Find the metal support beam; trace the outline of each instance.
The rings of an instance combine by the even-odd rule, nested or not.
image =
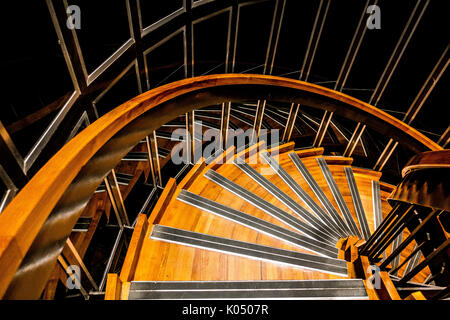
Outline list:
[[[225,64],[225,73],[234,72],[236,53],[236,49],[238,29],[239,9],[237,2],[234,2],[230,10],[228,25],[227,44],[227,48]],[[221,121],[220,126],[221,144],[223,149],[226,150],[228,147],[228,134],[230,115],[231,106],[231,102],[224,102],[222,105]]]
[[[286,0],[276,0],[269,40],[266,55],[263,72],[263,74],[272,74],[274,61],[275,59],[278,44],[279,36],[282,24],[283,19]],[[259,100],[257,104],[255,119],[253,127],[253,131],[251,141],[255,143],[258,141],[264,115],[266,100]]]
[[[428,0],[419,0],[414,8],[402,33],[386,66],[368,103],[374,106],[376,106],[381,98],[389,82],[409,43],[409,42],[413,35],[415,30],[419,23],[430,1]],[[349,157],[352,155],[361,137],[365,130],[366,125],[358,123],[347,145],[343,155]]]
[[[222,109],[220,126],[221,138],[221,143],[223,150],[227,150],[228,146],[228,132],[230,116],[231,102],[224,102],[226,103],[222,103]]]
[[[0,160],[0,164],[6,172],[8,172],[9,177],[17,188],[19,189],[25,185],[29,180],[25,172],[24,167],[24,161],[11,138],[8,133],[6,129],[0,120],[0,151],[1,155]]]
[[[260,101],[262,100],[258,100],[257,106],[256,109],[255,118],[253,126],[252,136],[250,141],[252,142],[250,143],[256,143],[258,142],[260,130],[262,125],[262,121],[264,116],[264,111],[266,103],[266,100]]]
[[[185,114],[187,115],[185,116],[186,120],[186,146],[185,150],[187,150],[187,163],[190,163],[195,164],[197,159],[196,158],[196,152],[195,131],[195,120],[194,111],[191,111]]]
[[[419,112],[438,82],[442,75],[448,67],[450,61],[449,56],[449,46],[447,46],[436,64],[417,95],[413,101],[407,112],[402,120],[407,124],[411,124]],[[374,170],[381,171],[395,150],[399,142],[395,142],[391,138],[373,168]]]
[[[66,21],[68,17],[67,10],[68,4],[67,0],[61,1],[55,1],[47,0],[47,2],[53,22],[58,25],[57,32],[63,41],[64,47],[67,50],[64,52],[66,60],[70,62],[69,68],[75,87],[80,93],[85,91],[88,85],[88,75],[75,29],[61,28],[58,26],[66,26]]]
[[[300,71],[299,80],[307,81],[314,59],[315,55],[321,35],[326,19],[328,11],[330,4],[330,0],[321,0],[319,4],[310,37],[304,59],[302,67]],[[300,106],[299,104],[292,103],[286,126],[282,137],[282,141],[286,142],[290,141],[295,122]]]
[[[94,290],[98,291],[99,289],[97,285],[89,271],[83,261],[77,250],[70,239],[69,237],[66,242],[67,246],[76,260],[79,265],[83,270],[85,274],[90,282]]]
[[[150,171],[152,178],[152,182],[154,187],[162,187],[161,169],[160,166],[158,150],[158,145],[156,135],[156,131],[153,131],[150,135],[146,137],[146,141]]]
[[[185,72],[186,72],[185,77],[194,77],[194,68],[193,45],[193,40],[192,7],[192,1],[184,1],[186,11],[185,18],[186,16],[185,24],[186,28],[185,35]]]
[[[103,291],[106,285],[107,274],[109,273],[118,249],[122,238],[124,229],[122,227],[118,232],[116,239],[114,244],[109,258],[99,287],[99,291]]]
[[[143,52],[142,38],[142,34],[141,32],[142,28],[141,21],[141,12],[139,4],[139,0],[126,0],[127,13],[128,17],[130,32],[131,37],[134,39],[135,43],[136,61],[138,86],[139,88],[139,93],[143,92],[144,88],[150,89],[146,80],[145,71],[145,60]]]
[[[105,177],[104,181],[112,206],[117,218],[119,226],[122,229],[125,225],[129,226],[130,225],[127,214],[124,204],[120,189],[118,184],[114,169]]]
[[[448,145],[450,141],[450,126],[449,126],[439,139],[438,142],[438,144],[442,146],[443,148],[447,148]]]
[[[277,0],[275,6],[270,36],[264,66],[263,74],[272,74],[274,62],[276,55],[278,44],[279,37],[284,16],[284,12],[286,3],[286,0]]]
[[[69,270],[69,266],[62,255],[59,255],[57,259],[63,269],[67,274],[69,278],[70,278],[74,277],[73,273],[70,273]],[[79,289],[85,300],[89,300],[89,295],[80,282],[79,284]],[[79,281],[79,279],[75,280],[78,281]]]
[[[372,3],[368,0],[365,5],[357,26],[356,30],[353,37],[342,66],[335,85],[334,90],[338,91],[342,91],[353,65],[355,59],[367,29],[366,23],[366,19],[367,7],[370,5],[375,5],[379,2],[377,0]],[[320,147],[326,134],[329,125],[333,116],[333,112],[325,111],[323,116],[318,130],[313,143],[313,146]]]

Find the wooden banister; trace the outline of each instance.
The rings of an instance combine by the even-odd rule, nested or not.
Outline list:
[[[424,152],[416,155],[409,160],[407,164],[402,170],[402,176],[405,177],[409,173],[415,170],[420,170],[432,168],[450,168],[450,149],[445,150]]]
[[[225,101],[246,101],[254,99],[268,99],[273,101],[290,102],[330,111],[377,129],[381,133],[389,136],[410,146],[414,151],[441,150],[440,146],[413,128],[375,107],[340,92],[309,83],[291,79],[265,75],[237,74],[221,74],[185,79],[162,86],[146,92],[124,103],[100,118],[81,132],[63,147],[40,169],[3,212],[0,216],[0,297],[16,299],[24,298],[31,299],[38,298],[72,228],[90,197],[103,178],[135,144],[150,133],[179,115],[206,106],[221,103]]]
[[[450,191],[449,187],[450,175],[450,150],[442,150],[440,151],[424,152],[416,155],[410,160],[402,171],[403,179],[390,196],[388,200],[391,202],[396,201],[400,201],[442,210],[450,211]]]

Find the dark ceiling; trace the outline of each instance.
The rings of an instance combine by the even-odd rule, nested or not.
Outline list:
[[[1,24],[3,46],[0,62],[0,71],[4,80],[2,87],[3,104],[0,119],[24,161],[31,159],[28,165],[30,176],[65,142],[83,113],[87,113],[90,122],[140,92],[187,76],[228,72],[251,73],[270,73],[270,68],[265,63],[277,2],[273,0],[259,1],[195,1],[193,5],[181,0],[130,0],[131,10],[140,9],[143,32],[139,45],[127,44],[132,36],[126,0],[70,0],[65,4],[79,6],[81,10],[81,29],[72,32],[66,28],[63,1],[39,0],[26,2],[9,1],[3,5]],[[368,102],[408,23],[417,23],[417,27],[406,35],[409,40],[376,106],[401,120],[449,44],[446,1],[381,0],[377,2],[381,12],[381,29],[367,29],[351,68],[342,91]],[[367,4],[375,1],[356,0],[346,1],[331,0],[325,20],[315,22],[323,29],[311,63],[307,81],[334,88],[362,15]],[[276,20],[275,31],[281,22],[273,63],[272,74],[298,79],[308,71],[302,68],[319,6],[327,6],[328,1],[310,0],[286,0],[283,18]],[[437,142],[449,125],[448,102],[444,95],[449,86],[448,70],[436,85],[411,124]],[[72,78],[77,78],[82,93],[58,123],[58,134],[47,132],[76,88]],[[72,77],[58,40],[62,35],[75,69]],[[98,68],[121,48],[128,46],[132,49],[126,50],[101,73]],[[193,66],[186,60],[191,43],[189,25],[192,21]],[[131,65],[138,55],[134,52],[144,52],[145,67]],[[80,80],[80,61],[84,62],[85,73],[91,77],[90,81]],[[350,133],[357,124],[337,117]],[[382,147],[390,137],[379,137],[369,130],[365,134],[372,134]],[[409,22],[412,12],[426,8],[421,16]],[[55,18],[59,23],[63,34],[58,37],[55,27]],[[73,38],[79,43],[78,56],[74,56]],[[239,17],[233,12],[239,5]],[[232,50],[236,34],[235,56]],[[233,29],[234,18],[237,22],[237,28]]]

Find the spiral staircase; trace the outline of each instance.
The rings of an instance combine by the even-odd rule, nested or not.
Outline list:
[[[301,81],[265,75],[222,74],[185,79],[150,90],[126,102],[96,121],[67,143],[26,185],[0,216],[0,296],[5,299],[39,299],[59,264],[67,271],[67,281],[73,278],[68,261],[79,263],[85,277],[79,291],[88,299],[86,284],[103,293],[105,299],[346,299],[447,299],[449,292],[448,173],[450,153],[403,122],[364,102],[336,91]],[[300,104],[355,119],[407,146],[416,153],[403,170],[401,183],[394,185],[381,181],[382,172],[356,166],[353,159],[335,152],[326,153],[323,147],[303,147],[301,140],[291,141],[261,139],[249,120],[240,116],[240,121],[249,124],[254,135],[246,145],[229,146],[199,159],[195,157],[201,138],[195,130],[196,110],[203,109],[218,112],[213,106],[222,104],[222,114],[229,102],[244,103],[255,100],[282,103]],[[125,258],[114,257],[120,271],[109,270],[104,282],[98,285],[84,264],[75,240],[82,238],[79,231],[94,221],[85,222],[82,215],[91,209],[93,198],[116,214],[121,233],[132,233],[131,239],[125,246]],[[165,148],[174,150],[178,142],[185,140],[185,174],[168,178],[150,212],[142,209],[134,222],[127,214],[123,201],[138,183],[139,174],[162,184],[160,167],[170,167],[174,153],[166,153],[164,159],[150,157],[156,136],[169,138]],[[233,137],[227,135],[230,125],[222,126],[223,117],[208,125],[231,141]],[[178,140],[165,129],[177,127],[184,119],[187,128]],[[138,175],[126,174],[131,162],[136,164]],[[254,121],[263,119],[264,107],[255,113]],[[274,129],[275,112],[265,125]],[[356,147],[362,150],[370,147],[359,141]],[[147,147],[149,157],[141,157]]]
[[[368,259],[358,255],[358,250],[371,242],[374,233],[398,208],[392,209],[387,200],[395,186],[380,182],[380,174],[375,171],[352,166],[352,158],[323,155],[323,148],[295,149],[294,142],[268,148],[261,142],[238,152],[232,147],[215,158],[200,159],[179,184],[171,179],[151,214],[139,216],[121,273],[108,275],[107,299],[366,299],[425,299],[423,292],[439,292],[445,288],[423,283],[430,278],[430,269],[426,267],[411,274],[412,270],[426,258],[418,251],[416,240],[410,241],[388,266],[387,270],[372,274]],[[402,229],[391,244],[379,252],[385,261],[411,233]],[[407,274],[409,278],[408,283],[397,286],[393,283]]]

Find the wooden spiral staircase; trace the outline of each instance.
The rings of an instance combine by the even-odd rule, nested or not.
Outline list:
[[[61,264],[67,273],[68,265],[61,258],[67,245],[73,245],[70,238],[85,210],[96,196],[106,200],[105,186],[120,227],[119,236],[128,230],[134,230],[120,273],[108,273],[104,295],[106,299],[381,299],[444,299],[448,297],[450,278],[449,187],[450,153],[407,124],[364,102],[339,92],[301,81],[265,75],[223,74],[184,79],[148,91],[115,108],[74,137],[43,166],[0,215],[0,298],[5,299],[39,299],[57,263]],[[171,178],[163,189],[154,141],[158,135],[158,129],[183,115],[186,122],[186,137],[195,137],[194,110],[221,105],[220,136],[226,138],[231,103],[257,100],[280,102],[320,109],[358,122],[409,148],[416,155],[404,169],[402,181],[396,186],[380,182],[381,172],[355,166],[353,158],[324,154],[324,148],[295,149],[295,142],[266,146],[265,140],[247,145],[244,150],[224,149],[209,158],[197,161],[181,182]],[[153,187],[163,191],[150,214],[139,214],[135,224],[129,220],[122,199],[136,182],[137,176],[132,179],[114,174],[114,169],[139,160],[136,168],[153,179]],[[96,286],[80,256],[75,256],[95,290]],[[143,166],[141,156],[144,149],[148,150],[148,167]],[[259,108],[255,120],[262,120],[265,108]],[[127,189],[119,187],[118,179],[127,185]],[[165,147],[172,148],[171,140]]]
[[[388,273],[384,270],[378,273],[379,283],[375,286],[367,257],[358,256],[358,248],[362,247],[392,210],[387,199],[395,187],[378,181],[381,173],[352,166],[352,158],[323,155],[323,148],[295,150],[293,142],[267,150],[263,142],[236,153],[233,147],[215,159],[201,159],[177,186],[175,180],[170,180],[156,206],[148,218],[144,215],[139,216],[121,273],[108,275],[106,299],[328,299],[401,299],[398,290],[409,289],[395,287]],[[389,266],[391,270],[396,269],[394,275],[401,276],[411,271],[413,261],[398,265],[415,250],[417,244],[413,240]],[[425,267],[411,278],[410,283],[418,283],[420,288],[409,290],[407,299],[422,299],[424,294],[413,291],[433,287],[422,285],[431,272]],[[399,245],[396,241],[383,251],[383,255],[389,255]],[[406,238],[410,233],[405,229],[401,236]],[[425,258],[420,255],[414,259],[422,262]]]

